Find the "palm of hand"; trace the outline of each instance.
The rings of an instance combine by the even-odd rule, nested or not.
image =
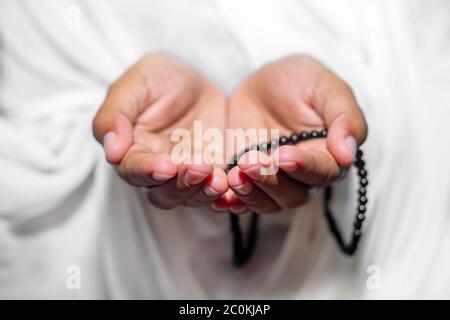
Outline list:
[[[326,119],[327,108],[334,108],[332,100],[337,97],[337,101],[343,96],[351,100],[352,96],[345,84],[333,74],[315,60],[302,56],[292,56],[277,61],[263,67],[242,84],[231,98],[228,111],[228,126],[233,128],[254,129],[279,129],[279,134],[289,136],[303,131],[320,130],[326,127]],[[273,163],[278,163],[281,170],[276,175],[268,176],[261,175],[260,167],[265,167],[263,154],[252,158],[247,154],[241,158],[238,167],[233,168],[228,175],[228,182],[235,194],[228,197],[228,201],[234,204],[234,211],[241,212],[250,209],[259,212],[273,212],[284,208],[297,207],[305,203],[309,198],[308,188],[328,185],[338,177],[341,170],[335,158],[328,147],[326,139],[315,139],[293,146],[283,146],[274,153],[267,158]],[[260,143],[262,141],[250,141],[249,144]],[[240,199],[240,205],[236,204],[236,199]]]
[[[153,54],[144,58],[131,68],[112,86],[104,103],[94,119],[94,133],[97,139],[104,143],[107,160],[118,165],[118,173],[125,181],[134,186],[147,187],[147,197],[154,206],[164,209],[168,209],[183,204],[194,206],[208,206],[228,189],[225,173],[209,164],[202,162],[196,163],[182,158],[180,164],[173,160],[172,150],[177,141],[173,141],[172,133],[179,129],[189,133],[191,137],[197,138],[194,133],[194,121],[201,121],[203,129],[214,128],[223,130],[225,123],[225,98],[223,94],[190,66],[167,54]],[[190,148],[187,153],[198,152]],[[193,147],[199,146],[194,142]]]
[[[152,102],[147,102],[147,106],[137,118],[134,128],[134,142],[127,154],[131,154],[137,150],[152,154],[159,154],[170,155],[172,148],[177,142],[172,140],[172,135],[175,130],[184,129],[190,132],[194,138],[194,121],[201,121],[203,129],[214,128],[223,130],[225,126],[225,97],[222,92],[187,65],[173,58],[164,56],[155,67],[152,63],[147,70],[148,87],[157,89],[149,89],[150,95],[154,92],[154,96],[149,99],[149,93],[145,96]]]

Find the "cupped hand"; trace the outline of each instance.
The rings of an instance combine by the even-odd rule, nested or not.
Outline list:
[[[182,204],[190,206],[210,206],[220,196],[227,191],[228,187],[226,174],[221,168],[210,163],[196,162],[192,159],[184,159],[182,163],[174,162],[171,151],[176,142],[171,139],[174,130],[181,129],[187,130],[194,137],[194,121],[200,120],[204,130],[210,128],[223,129],[225,125],[225,97],[218,89],[187,64],[167,54],[157,53],[146,56],[124,73],[111,87],[103,104],[94,119],[93,126],[94,135],[99,142],[103,144],[107,161],[118,166],[119,175],[128,183],[140,187],[148,187],[147,192],[148,198],[153,205],[159,208],[168,209]]]
[[[230,99],[228,109],[228,126],[232,128],[255,129],[279,129],[281,135],[289,135],[303,131],[328,129],[328,137],[324,139],[316,139],[303,142],[296,145],[284,145],[271,154],[266,154],[256,151],[249,151],[241,157],[237,166],[228,172],[228,183],[233,193],[222,198],[222,203],[228,201],[228,208],[237,213],[251,210],[260,213],[276,212],[282,209],[298,207],[304,204],[311,198],[312,188],[329,185],[339,177],[342,171],[353,163],[358,145],[363,144],[367,134],[367,126],[363,115],[348,85],[319,62],[306,56],[296,55],[281,59],[263,67],[242,84]],[[280,165],[277,174],[264,175],[262,169],[273,163]]]

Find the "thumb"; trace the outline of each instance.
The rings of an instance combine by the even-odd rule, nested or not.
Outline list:
[[[141,112],[145,109],[149,102],[149,90],[146,82],[141,73],[137,70],[138,66],[135,66],[128,71],[112,85],[103,104],[100,108],[93,120],[93,133],[98,142],[103,144],[106,158],[109,163],[114,164],[120,163],[125,154],[132,144],[134,139],[133,126]]]
[[[133,125],[128,119],[121,114],[107,109],[105,109],[98,112],[93,122],[93,129],[95,138],[103,145],[106,159],[109,163],[114,164],[120,163],[127,151],[133,143]]]
[[[325,124],[328,129],[327,146],[340,166],[345,167],[351,166],[355,159],[358,146],[362,144],[366,139],[368,130],[364,115],[360,109],[351,90],[342,80],[331,74],[326,77],[314,94],[316,107],[324,120]]]

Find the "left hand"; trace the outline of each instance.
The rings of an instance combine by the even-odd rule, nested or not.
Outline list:
[[[257,151],[250,151],[240,158],[239,164],[228,173],[228,183],[232,191],[227,194],[226,200],[232,212],[238,213],[250,210],[260,213],[278,212],[282,209],[303,206],[310,198],[310,188],[327,186],[339,178],[342,168],[348,168],[353,163],[357,147],[365,141],[367,134],[367,127],[365,119],[348,85],[316,60],[305,56],[298,55],[287,57],[265,66],[244,82],[230,99],[228,113],[228,128],[265,129],[278,128],[281,135],[289,136],[295,132],[328,129],[328,137],[324,139],[315,139],[298,144],[281,146],[276,152],[279,160],[279,171],[273,175],[261,175],[261,168],[274,161],[275,153],[267,155],[260,152],[258,157],[251,157],[251,153]]]

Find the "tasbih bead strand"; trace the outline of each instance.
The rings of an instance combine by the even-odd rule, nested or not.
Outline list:
[[[257,233],[258,223],[258,216],[256,213],[252,213],[250,227],[249,227],[246,245],[243,244],[243,237],[241,227],[240,229],[239,216],[231,213],[229,214],[230,220],[231,231],[233,236],[233,264],[237,267],[239,267],[246,263],[252,254],[254,250],[256,243],[258,232]]]
[[[324,213],[330,230],[338,245],[343,252],[348,255],[353,255],[355,252],[362,234],[362,226],[366,217],[367,203],[367,190],[368,180],[362,151],[358,149],[354,165],[357,169],[357,173],[359,178],[358,201],[357,213],[353,225],[353,230],[350,243],[346,244],[331,211],[330,204],[332,197],[332,186],[326,187],[324,194]],[[251,223],[248,231],[247,238],[244,245],[243,236],[239,221],[239,216],[230,212],[230,218],[231,230],[233,238],[233,263],[236,267],[240,267],[246,263],[253,253],[256,244],[258,227],[258,214],[253,212],[251,218]],[[242,155],[251,150],[267,151],[274,150],[280,146],[285,145],[294,145],[303,141],[319,138],[326,138],[328,134],[327,129],[318,131],[294,133],[289,137],[283,136],[278,139],[271,140],[270,143],[264,142],[258,145],[254,145],[244,150],[233,158],[233,162],[227,167],[227,172],[237,165],[239,159]]]

